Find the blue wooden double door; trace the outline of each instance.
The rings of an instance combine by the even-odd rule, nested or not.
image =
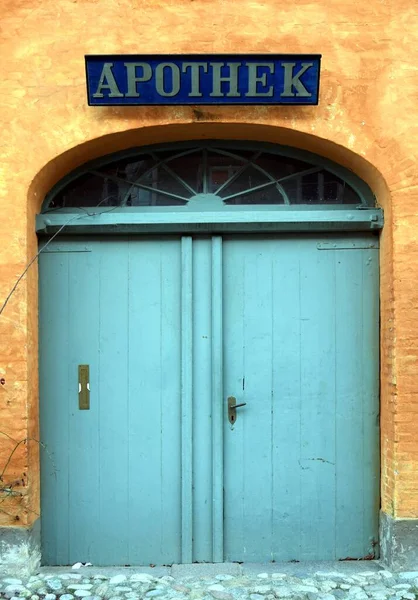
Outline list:
[[[49,244],[40,257],[40,391],[42,455],[42,532],[44,564],[63,565],[87,560],[95,565],[135,565],[235,561],[263,561],[361,558],[373,553],[376,544],[379,502],[378,381],[378,247],[374,235],[266,235],[88,238],[62,238]],[[89,365],[90,408],[80,410],[78,365]],[[228,397],[238,406],[234,423],[229,422]]]

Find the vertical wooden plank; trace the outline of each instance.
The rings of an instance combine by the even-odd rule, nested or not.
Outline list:
[[[69,563],[69,526],[68,513],[69,491],[68,468],[70,449],[68,404],[71,398],[68,382],[68,324],[69,305],[68,282],[69,254],[62,252],[52,252],[55,246],[53,241],[50,245],[51,252],[41,254],[39,261],[39,311],[40,387],[39,391],[40,409],[40,438],[43,444],[40,450],[41,467],[42,559],[44,565],[65,565]]]
[[[237,249],[245,255],[245,269],[244,296],[245,300],[244,321],[245,333],[244,337],[245,393],[244,401],[248,405],[240,409],[238,427],[242,424],[245,436],[243,469],[244,473],[245,506],[244,515],[245,555],[249,561],[271,561],[272,540],[272,416],[274,393],[272,386],[272,292],[271,269],[274,242],[270,239],[251,238],[244,242],[246,248]]]
[[[115,238],[101,244],[100,279],[100,295],[99,304],[95,309],[99,313],[100,331],[98,357],[100,373],[98,393],[99,456],[99,467],[100,471],[98,497],[100,524],[100,530],[104,542],[98,545],[96,555],[92,557],[91,562],[99,565],[128,564],[129,496],[126,492],[129,485],[128,459],[130,448],[127,434],[128,420],[128,340],[129,334],[128,275],[128,260],[129,240]]]
[[[223,308],[224,370],[224,402],[228,396],[235,396],[241,401],[246,401],[245,392],[244,357],[245,320],[245,305],[244,290],[245,270],[244,257],[235,251],[234,241],[229,238],[224,238],[223,249]],[[242,424],[232,429],[226,416],[224,422],[224,561],[242,560],[242,550],[245,545],[243,521],[245,517],[244,512],[244,453],[245,439]]]
[[[301,480],[301,549],[300,560],[331,559],[335,558],[335,471],[335,437],[336,364],[335,329],[335,265],[333,253],[328,251],[318,251],[315,239],[309,238],[298,242],[294,250],[299,252],[301,264],[301,281],[300,286],[301,308],[301,370],[300,374],[302,402],[301,411],[301,444],[299,450],[299,469]]]
[[[300,450],[302,446],[301,431],[301,406],[302,400],[300,380],[301,366],[300,259],[300,241],[298,253],[294,249],[295,239],[283,239],[275,241],[272,265],[272,357],[273,366],[272,457],[273,463],[272,478],[273,531],[272,535],[273,559],[277,561],[299,560],[301,548],[301,479]]]
[[[161,511],[161,564],[169,564],[179,561],[181,556],[181,380],[180,376],[181,364],[181,339],[180,334],[181,308],[180,304],[181,292],[180,272],[181,268],[181,246],[180,237],[169,240],[164,239],[159,242],[160,250],[160,295],[161,299],[160,318],[161,339],[160,344],[160,383],[159,388],[161,411],[161,436],[160,440],[162,461],[161,466],[161,493],[160,497]]]
[[[272,497],[272,425],[274,394],[272,383],[273,362],[272,347],[272,286],[271,271],[275,245],[272,239],[247,241],[248,253],[246,259],[246,268],[245,297],[246,301],[245,324],[246,328],[245,345],[245,388],[247,404],[240,415],[245,418],[244,423],[246,439],[245,448],[246,496],[246,512],[245,525],[247,553],[249,560],[272,560],[272,518],[273,514]]]
[[[326,251],[333,255],[335,266],[336,288],[336,430],[336,500],[335,559],[353,558],[365,556],[362,542],[363,524],[363,404],[362,383],[363,361],[362,349],[363,327],[362,250],[349,250],[340,249]]]
[[[213,497],[212,474],[212,393],[211,358],[212,336],[211,309],[212,300],[211,293],[211,281],[212,247],[210,238],[197,238],[193,242],[193,387],[193,558],[193,562],[212,562],[212,503]]]
[[[193,500],[192,489],[192,446],[193,442],[192,427],[192,406],[193,384],[192,376],[193,368],[192,343],[193,327],[192,318],[193,314],[192,297],[192,238],[184,235],[181,242],[182,261],[181,266],[181,449],[182,471],[182,563],[192,563],[192,522],[193,518],[192,513]]]
[[[128,351],[129,383],[127,434],[129,438],[129,473],[127,494],[129,498],[129,565],[168,564],[181,561],[181,508],[180,365],[180,241],[172,238],[161,240],[142,238],[130,242],[129,263],[129,347]]]
[[[271,272],[272,247],[270,240],[258,239],[228,239],[224,242],[225,254],[225,301],[225,396],[235,396],[238,404],[243,402],[247,404],[238,410],[236,422],[232,429],[226,421],[225,440],[225,547],[227,560],[240,561],[256,561],[271,560],[272,542],[272,418],[272,369],[271,336],[272,295]]]
[[[362,296],[363,304],[362,308],[363,322],[361,346],[361,352],[363,368],[362,373],[363,437],[363,522],[363,548],[376,554],[377,559],[378,547],[376,543],[378,539],[380,498],[380,448],[379,444],[380,432],[379,409],[379,253],[377,249],[362,249]]]
[[[100,512],[98,491],[100,487],[99,444],[99,383],[100,379],[99,364],[99,332],[100,274],[101,241],[91,243],[93,250],[89,253],[70,252],[69,279],[69,336],[68,387],[70,392],[69,411],[69,433],[71,442],[69,450],[69,544],[69,556],[70,564],[78,561],[94,563],[94,557],[100,557],[102,540],[96,533],[100,530]],[[78,410],[78,364],[88,364],[90,368],[90,410]]]
[[[223,389],[223,336],[222,313],[223,300],[222,277],[222,238],[215,235],[212,239],[212,336],[211,353],[212,375],[212,464],[213,506],[213,562],[220,562],[224,561],[223,538],[223,520],[224,516],[223,497],[224,476],[223,471],[223,425],[225,410],[225,401]]]

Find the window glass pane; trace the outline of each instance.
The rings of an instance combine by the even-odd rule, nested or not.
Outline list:
[[[203,192],[203,172],[202,167],[203,159],[201,149],[199,151],[172,159],[167,161],[167,166],[193,189],[196,194]],[[184,188],[184,193],[190,193]]]
[[[269,183],[271,180],[268,175],[252,166],[246,166],[246,168],[235,178],[226,183],[226,186],[218,194],[223,198],[228,199],[229,196],[239,193],[249,192],[253,188]],[[272,185],[263,190],[263,195],[248,194],[245,203],[248,203],[248,198],[251,197],[260,199],[264,197],[267,199],[270,192],[274,185]],[[232,175],[237,173],[238,169],[232,174]]]
[[[284,204],[284,199],[282,195],[276,186],[272,185],[266,189],[250,192],[245,192],[241,195],[233,199],[224,201],[226,205],[232,205],[261,204]]]
[[[59,207],[134,206],[161,206],[185,204],[191,193],[173,176],[162,167],[154,168],[155,160],[146,156],[141,156],[139,160],[127,160],[112,164],[96,171],[102,175],[83,175],[70,184],[54,198],[51,208]],[[176,196],[183,196],[184,200],[166,194],[156,193],[160,191],[166,191]],[[138,187],[136,183],[142,184],[154,190],[149,190]]]
[[[137,179],[144,174],[144,173],[155,165],[155,161],[151,156],[143,154],[135,157],[130,157],[126,159],[120,160],[98,169],[96,170],[102,173],[107,173],[119,177],[133,181]]]
[[[207,152],[207,164],[206,166],[207,172],[206,176],[208,181],[207,190],[210,193],[216,193],[219,188],[222,185],[239,170],[246,161],[246,159],[239,156],[227,156],[213,152]]]
[[[161,193],[156,190],[152,191],[137,189],[136,195],[132,196],[127,205],[133,207],[138,206],[182,206],[188,203],[182,200],[171,197]]]
[[[119,203],[118,194],[118,186],[108,179],[100,177],[95,175],[85,174],[69,184],[66,188],[54,197],[50,203],[48,209],[71,207],[80,207],[115,206]]]
[[[279,188],[283,188],[290,204],[310,205],[321,204],[361,204],[361,198],[344,180],[324,169],[300,160],[254,149],[248,150],[237,150],[226,148],[201,148],[192,146],[188,148],[143,153],[110,162],[104,166],[92,169],[77,177],[55,195],[48,205],[48,209],[75,207],[138,206],[168,206],[185,205],[192,196],[205,192],[219,195],[227,205],[252,204],[284,204],[285,200]]]
[[[164,166],[159,167],[154,169],[138,179],[138,183],[156,189],[154,190],[164,191],[177,196],[181,196],[185,201],[189,199],[191,195],[180,181],[173,175],[165,170]]]
[[[291,204],[358,204],[362,202],[354,190],[345,182],[335,175],[325,170],[322,170],[317,172],[295,177],[282,183]]]
[[[260,157],[257,158],[255,162],[267,172],[275,179],[278,180],[293,174],[307,170],[312,168],[312,165],[296,159],[270,154],[263,153]]]
[[[224,148],[220,147],[216,147],[211,150],[214,154],[219,153],[221,156],[224,151],[235,156],[243,163],[248,161],[252,159],[255,155],[260,153],[256,151],[258,150],[252,149],[248,150],[239,148],[239,149],[230,148],[228,147]]]

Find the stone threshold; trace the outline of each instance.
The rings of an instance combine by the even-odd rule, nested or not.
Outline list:
[[[385,569],[378,560],[362,561],[310,561],[293,563],[289,562],[261,563],[210,563],[176,564],[169,566],[161,566],[151,567],[143,566],[115,567],[110,566],[106,567],[81,567],[77,569],[70,567],[57,567],[43,566],[37,571],[43,575],[48,574],[58,574],[78,573],[86,577],[92,577],[96,575],[102,575],[110,578],[116,575],[123,574],[129,576],[135,573],[145,573],[157,577],[170,576],[180,579],[187,577],[213,577],[217,575],[247,576],[255,576],[261,573],[273,574],[278,573],[300,578],[307,577],[319,572],[324,573],[337,573],[347,575],[366,572],[377,572]]]

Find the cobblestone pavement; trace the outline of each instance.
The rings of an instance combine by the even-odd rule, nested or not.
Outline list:
[[[222,574],[222,567],[218,565],[218,574],[202,574],[198,571],[188,576],[186,570],[175,577],[169,575],[158,576],[132,569],[114,574],[109,570],[103,569],[94,571],[84,567],[81,572],[62,569],[41,569],[40,573],[26,578],[10,577],[0,577],[0,598],[14,600],[21,598],[35,600],[171,600],[348,600],[418,600],[418,572],[391,573],[376,566],[369,570],[351,568],[331,571],[295,571],[246,572],[243,568],[239,574]]]

